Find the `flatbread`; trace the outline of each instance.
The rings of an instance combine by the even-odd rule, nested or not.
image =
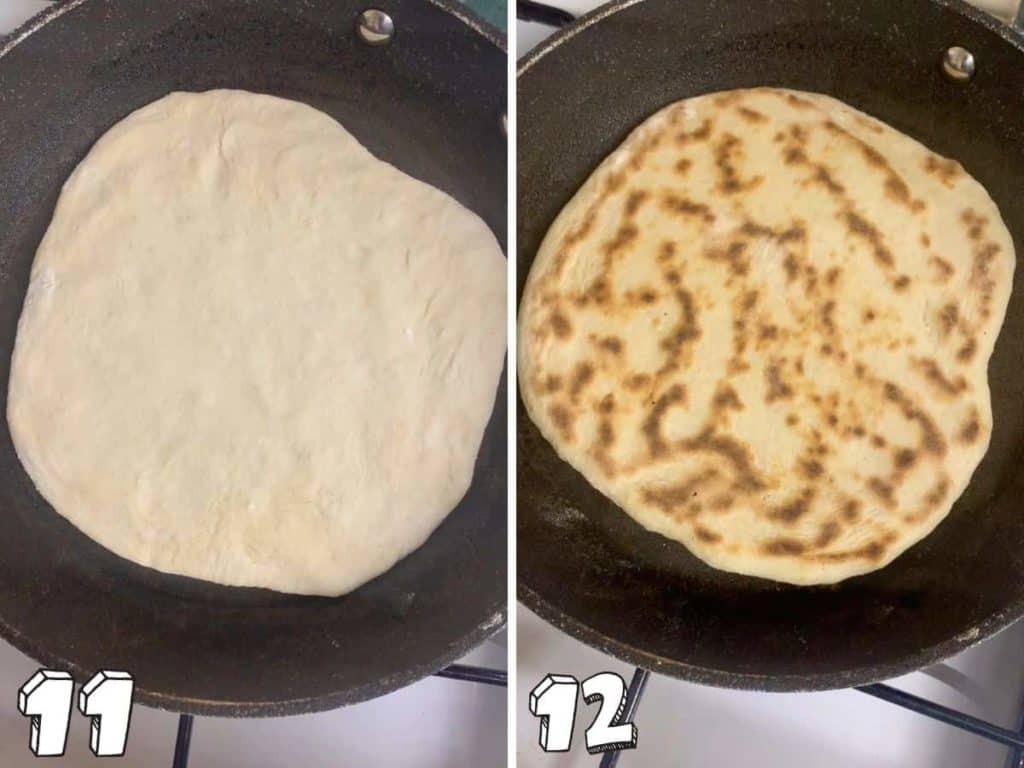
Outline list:
[[[135,112],[104,135],[68,180],[36,257],[18,331],[9,386],[8,420],[19,457],[42,495],[68,520],[111,551],[145,566],[229,585],[259,586],[286,592],[338,595],[365,583],[422,543],[467,491],[505,356],[505,265],[500,247],[483,221],[449,197],[376,159],[329,116],[301,103],[243,92],[174,93]]]
[[[640,524],[679,542],[716,568],[798,584],[830,583],[880,568],[930,532],[950,511],[988,447],[992,425],[987,365],[1008,304],[1015,259],[1012,240],[990,195],[956,161],[938,156],[906,135],[825,95],[762,88],[705,95],[672,104],[645,121],[590,177],[554,222],[537,255],[524,290],[519,319],[519,382],[528,414],[559,454]]]

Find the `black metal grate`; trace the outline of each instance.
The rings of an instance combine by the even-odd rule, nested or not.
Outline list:
[[[1010,748],[1010,753],[1006,764],[1007,768],[1024,768],[1024,712],[1018,723],[1019,728],[1015,731],[998,726],[978,718],[881,683],[877,683],[854,688],[859,691],[897,705]],[[628,690],[624,710],[627,716],[624,721],[631,722],[635,714],[650,672],[637,667]],[[609,752],[604,754],[600,764],[601,768],[615,768],[621,752]]]
[[[507,672],[503,670],[458,664],[453,664],[434,674],[438,677],[481,684],[507,687]],[[188,768],[191,738],[194,719],[193,715],[187,714],[180,714],[172,768]],[[639,694],[631,684],[629,693],[635,701],[639,702]],[[645,670],[643,675],[649,674]]]

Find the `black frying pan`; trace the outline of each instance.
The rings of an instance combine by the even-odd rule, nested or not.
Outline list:
[[[785,690],[840,688],[892,677],[940,660],[1006,627],[1024,612],[1024,265],[1019,261],[1009,312],[990,366],[995,427],[990,449],[964,495],[938,529],[883,570],[829,587],[799,588],[710,569],[680,546],[641,528],[558,458],[518,404],[518,598],[542,616],[575,637],[638,666],[704,683],[752,689]],[[706,92],[756,85],[775,85],[830,94],[887,122],[943,154],[957,158],[990,192],[1013,234],[1018,255],[1024,247],[1024,37],[957,0],[759,0],[618,0],[583,18],[536,49],[520,63],[518,82],[518,270],[519,293],[547,227],[592,170],[646,117],[674,100]],[[951,45],[965,46],[976,56],[977,73],[969,83],[954,82],[940,71],[940,56]]]
[[[369,4],[352,0],[68,0],[57,4],[0,44],[0,379],[5,402],[9,360],[34,252],[47,226],[62,183],[99,135],[129,112],[176,89],[242,88],[302,100],[336,117],[376,155],[454,196],[481,216],[503,243],[506,225],[506,141],[501,123],[506,106],[506,56],[498,34],[450,0],[373,0],[372,6],[389,12],[396,27],[391,44],[370,46],[356,35],[356,17]],[[426,544],[382,576],[341,599],[290,596],[262,590],[230,588],[159,573],[120,559],[85,537],[52,510],[37,493],[15,456],[5,421],[0,429],[0,635],[47,666],[70,670],[81,683],[102,667],[126,669],[135,675],[138,700],[157,707],[219,715],[274,715],[319,710],[384,694],[436,670],[468,651],[504,623],[506,598],[506,385],[503,379],[468,494]]]

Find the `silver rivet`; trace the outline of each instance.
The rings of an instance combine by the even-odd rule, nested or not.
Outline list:
[[[378,9],[366,9],[359,16],[357,26],[360,37],[366,42],[372,45],[382,45],[390,42],[395,32],[394,22],[388,14]]]
[[[503,114],[501,120],[502,124],[502,128],[503,134],[507,136],[508,131],[507,114]]]
[[[942,70],[948,78],[956,82],[967,82],[974,76],[976,67],[974,56],[971,52],[961,46],[954,46],[947,49],[942,55]]]

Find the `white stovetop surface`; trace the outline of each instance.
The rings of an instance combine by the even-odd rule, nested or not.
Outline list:
[[[384,697],[324,714],[259,720],[239,720],[203,717],[195,719],[189,768],[326,768],[330,766],[382,766],[398,768],[480,768],[505,764],[507,749],[506,693],[505,689],[432,677]],[[0,640],[0,767],[5,768],[35,768],[40,765],[79,768],[107,765],[118,768],[147,768],[171,765],[178,716],[136,705],[133,711],[125,758],[97,759],[88,750],[87,719],[74,713],[65,758],[35,759],[28,750],[29,722],[16,710],[17,689],[37,671],[38,664]],[[39,0],[0,0],[0,34],[6,33],[48,4]],[[470,664],[506,669],[505,647],[490,640],[462,660]]]
[[[620,758],[620,768],[684,766],[690,768],[749,766],[769,768],[1004,768],[1007,749],[855,691],[802,694],[764,694],[730,691],[686,683],[666,677],[652,675],[634,721],[638,729],[638,748]],[[596,768],[598,759],[582,748],[584,732],[597,710],[583,705],[578,712],[571,754],[544,754],[537,748],[538,721],[527,713],[529,692],[548,673],[570,674],[581,680],[600,671],[617,671],[628,683],[633,669],[570,638],[519,605],[517,625],[518,665],[516,749],[520,768]],[[1024,708],[1024,621],[927,673],[918,672],[890,682],[895,686],[1015,730]],[[517,23],[518,57],[550,34],[545,27]],[[1006,19],[1011,18],[1020,0],[978,0],[974,3]],[[594,0],[543,0],[578,14],[600,5]]]

